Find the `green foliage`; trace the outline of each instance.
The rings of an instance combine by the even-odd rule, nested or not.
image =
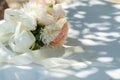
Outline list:
[[[50,3],[49,8],[53,8],[54,6],[55,5],[51,4]]]
[[[39,49],[45,45],[41,39],[40,38],[41,32],[42,34],[44,27],[45,29],[45,25],[38,24],[36,27],[36,30],[32,31],[31,31],[35,37],[36,40],[33,48],[31,49],[34,50]]]

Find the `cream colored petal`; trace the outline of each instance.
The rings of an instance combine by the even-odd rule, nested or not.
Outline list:
[[[22,14],[21,10],[16,9],[12,9],[10,8],[5,10],[4,18],[7,22],[8,21],[15,23],[18,21],[19,21],[20,17],[21,13]]]
[[[66,16],[66,12],[65,11],[60,4],[56,4],[54,8],[54,14],[56,19],[62,18]]]
[[[67,21],[66,18],[62,18],[58,20],[57,23],[56,23],[59,28],[62,28]]]
[[[36,24],[36,19],[32,16],[30,16],[27,12],[27,14],[22,11],[23,10],[13,9],[7,9],[5,10],[5,14],[4,18],[5,20],[10,22],[16,24],[19,22],[22,22],[22,26],[24,26],[24,29],[31,30],[35,30],[37,23]]]
[[[4,20],[3,20],[1,21],[0,22],[0,42],[4,42],[3,43],[8,41],[11,36],[12,36],[15,31],[15,25],[14,25],[11,23]]]
[[[14,25],[11,23],[4,20],[3,20],[1,21],[0,22],[0,35],[6,35],[4,34],[14,33],[15,31],[15,25]]]
[[[55,23],[55,21],[54,16],[51,15],[46,12],[41,12],[37,17],[38,23],[45,25],[49,25]]]
[[[31,1],[23,5],[24,6],[20,9],[25,13],[28,14],[34,17],[36,17],[37,13],[38,14],[45,9],[45,7],[37,3],[35,3],[35,0],[32,2]]]
[[[19,47],[20,46],[22,46],[26,48],[30,48],[35,41],[35,39],[32,33],[30,32],[25,31],[21,32],[21,34],[19,36],[19,38],[16,38],[15,41]],[[21,44],[22,44],[23,45],[21,45]]]
[[[61,28],[57,27],[59,26],[55,24],[50,25],[46,26],[42,33],[40,37],[42,41],[42,38],[44,43],[49,45],[49,44],[59,33]],[[45,40],[44,41],[44,39],[45,39]]]
[[[30,51],[31,46],[34,44],[35,40],[35,39],[32,33],[27,31],[22,31],[19,35],[15,36],[16,35],[12,36],[12,37],[9,42],[9,46],[11,47],[13,51],[21,53],[25,52]]]
[[[8,42],[10,38],[13,34],[9,34],[5,35],[0,35],[0,42],[5,43],[7,43]]]
[[[59,3],[68,2],[72,0],[55,0],[57,2],[55,3],[61,4]]]
[[[24,15],[19,16],[21,17],[20,20],[21,23],[22,21],[22,26],[23,26],[28,30],[35,30],[36,28],[37,23],[35,18],[26,14]]]

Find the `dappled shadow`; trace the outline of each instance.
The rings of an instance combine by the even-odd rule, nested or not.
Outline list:
[[[120,49],[120,19],[119,21],[120,15],[120,5],[118,4],[114,4],[100,0],[74,0],[70,3],[66,4],[64,4],[64,8],[66,8],[68,15],[67,17],[70,24],[69,39],[68,37],[67,44],[65,45],[74,46],[72,47],[81,46],[81,49],[86,50],[84,51],[80,50],[76,50],[80,48],[76,48],[72,49],[71,48],[67,49],[67,53],[64,57],[71,60],[76,60],[77,62],[71,65],[67,68],[59,69],[61,68],[53,68],[52,70],[41,67],[37,67],[37,65],[30,65],[33,67],[27,66],[16,66],[8,67],[2,66],[4,67],[0,69],[0,77],[2,77],[2,80],[9,80],[9,77],[12,76],[12,80],[61,80],[110,80],[120,80],[120,54],[119,55]],[[6,74],[10,74],[11,75],[6,75]],[[26,76],[30,76],[31,77],[26,77]],[[73,54],[72,56],[69,54]],[[72,53],[75,52],[75,54]]]
[[[120,14],[119,9],[120,11],[120,5],[118,4],[114,4],[107,2],[99,0],[89,0],[91,1],[85,0],[80,1],[73,1],[72,4],[69,4],[70,8],[65,7],[68,11],[68,19],[70,23],[70,28],[69,37],[76,39],[77,39],[85,46],[86,46],[87,51],[82,54],[79,54],[69,57],[71,59],[75,59],[81,62],[81,61],[85,62],[87,61],[91,63],[92,64],[87,64],[90,65],[84,68],[86,69],[81,69],[76,75],[83,80],[96,80],[94,79],[100,80],[96,78],[101,76],[101,79],[104,80],[111,80],[120,79],[120,77],[113,75],[111,69],[112,70],[116,69],[116,75],[118,75],[120,76],[119,72],[120,64],[119,65],[120,61],[119,60],[120,56],[119,51],[120,53],[120,22],[119,18]],[[88,75],[86,76],[84,78],[84,75]],[[91,70],[93,70],[92,74],[91,71]],[[110,72],[111,70],[111,73],[108,72]],[[95,73],[94,71],[95,69]],[[80,5],[77,5],[78,4]]]

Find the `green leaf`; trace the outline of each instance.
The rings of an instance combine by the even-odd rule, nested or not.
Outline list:
[[[41,32],[42,34],[44,27],[45,29],[45,25],[39,24],[36,26],[36,30],[32,31],[31,31],[35,38],[36,39],[34,47],[33,46],[32,50],[40,49],[40,47],[43,47],[45,45],[40,38]]]
[[[50,3],[49,8],[53,8],[54,6],[55,5],[51,4]]]

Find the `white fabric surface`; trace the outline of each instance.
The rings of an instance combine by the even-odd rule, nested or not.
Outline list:
[[[120,80],[120,19],[119,21],[120,15],[120,11],[119,13],[120,8],[120,4],[114,4],[106,2],[102,0],[74,0],[70,3],[66,4],[64,4],[64,7],[68,13],[68,17],[67,17],[70,23],[70,28],[68,41],[67,45],[76,47],[77,46],[81,46],[84,51],[85,52],[81,51],[81,52],[76,48],[72,49],[68,49],[66,53],[70,53],[64,56],[66,56],[70,54],[74,55],[72,55],[66,58],[68,59],[77,61],[72,64],[66,67],[66,65],[64,66],[61,65],[58,67],[50,69],[43,67],[42,66],[33,64],[21,66],[1,64],[0,73],[0,80]],[[63,62],[61,61],[58,63],[63,64],[68,64],[67,61]],[[61,53],[58,50],[57,54]],[[75,54],[72,53],[77,53]]]

